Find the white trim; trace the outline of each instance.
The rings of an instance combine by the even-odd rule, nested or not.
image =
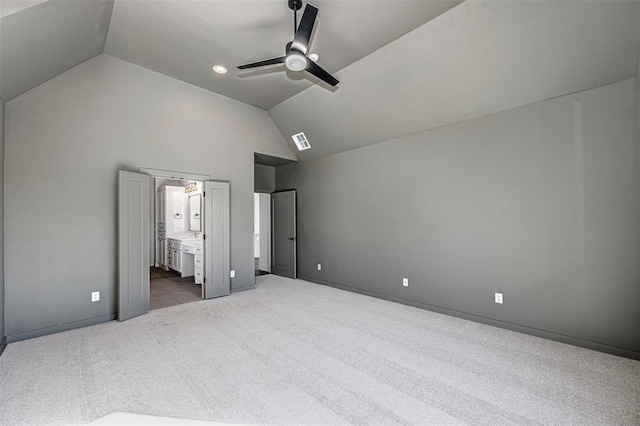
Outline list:
[[[210,175],[196,174],[177,171],[164,170],[160,169],[144,168],[139,168],[139,173],[147,174],[153,177],[159,177],[180,180],[200,181],[204,181],[211,180]]]

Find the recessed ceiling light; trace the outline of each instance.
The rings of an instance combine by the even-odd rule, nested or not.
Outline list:
[[[313,53],[308,56],[309,59],[315,62],[317,62],[319,58],[319,55],[315,53]]]
[[[213,69],[213,71],[219,74],[226,74],[228,70],[227,69],[225,66],[221,65],[214,65],[212,69]]]

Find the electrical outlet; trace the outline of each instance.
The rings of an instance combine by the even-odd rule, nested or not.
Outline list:
[[[96,291],[91,293],[91,302],[96,302],[100,300],[100,292],[98,291]]]
[[[501,293],[495,293],[495,303],[498,304],[503,304],[503,294]]]
[[[409,285],[409,279],[407,278],[403,278],[403,285],[404,287],[408,287]]]
[[[320,271],[322,270],[322,266],[319,262],[317,265],[317,270]]]
[[[230,273],[230,278],[235,278],[235,270],[231,270]]]

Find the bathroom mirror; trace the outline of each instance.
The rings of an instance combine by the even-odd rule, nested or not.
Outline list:
[[[201,194],[194,194],[189,196],[188,211],[189,209],[189,231],[196,232],[201,232]]]

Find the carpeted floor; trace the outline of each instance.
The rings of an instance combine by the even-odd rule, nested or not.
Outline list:
[[[0,425],[73,424],[90,422],[115,411],[234,423],[275,424],[472,424],[477,425],[530,424],[640,425],[640,362],[596,352],[298,280],[269,275],[257,277],[258,289],[216,299],[160,309],[122,323],[112,322],[10,344],[0,360]]]

